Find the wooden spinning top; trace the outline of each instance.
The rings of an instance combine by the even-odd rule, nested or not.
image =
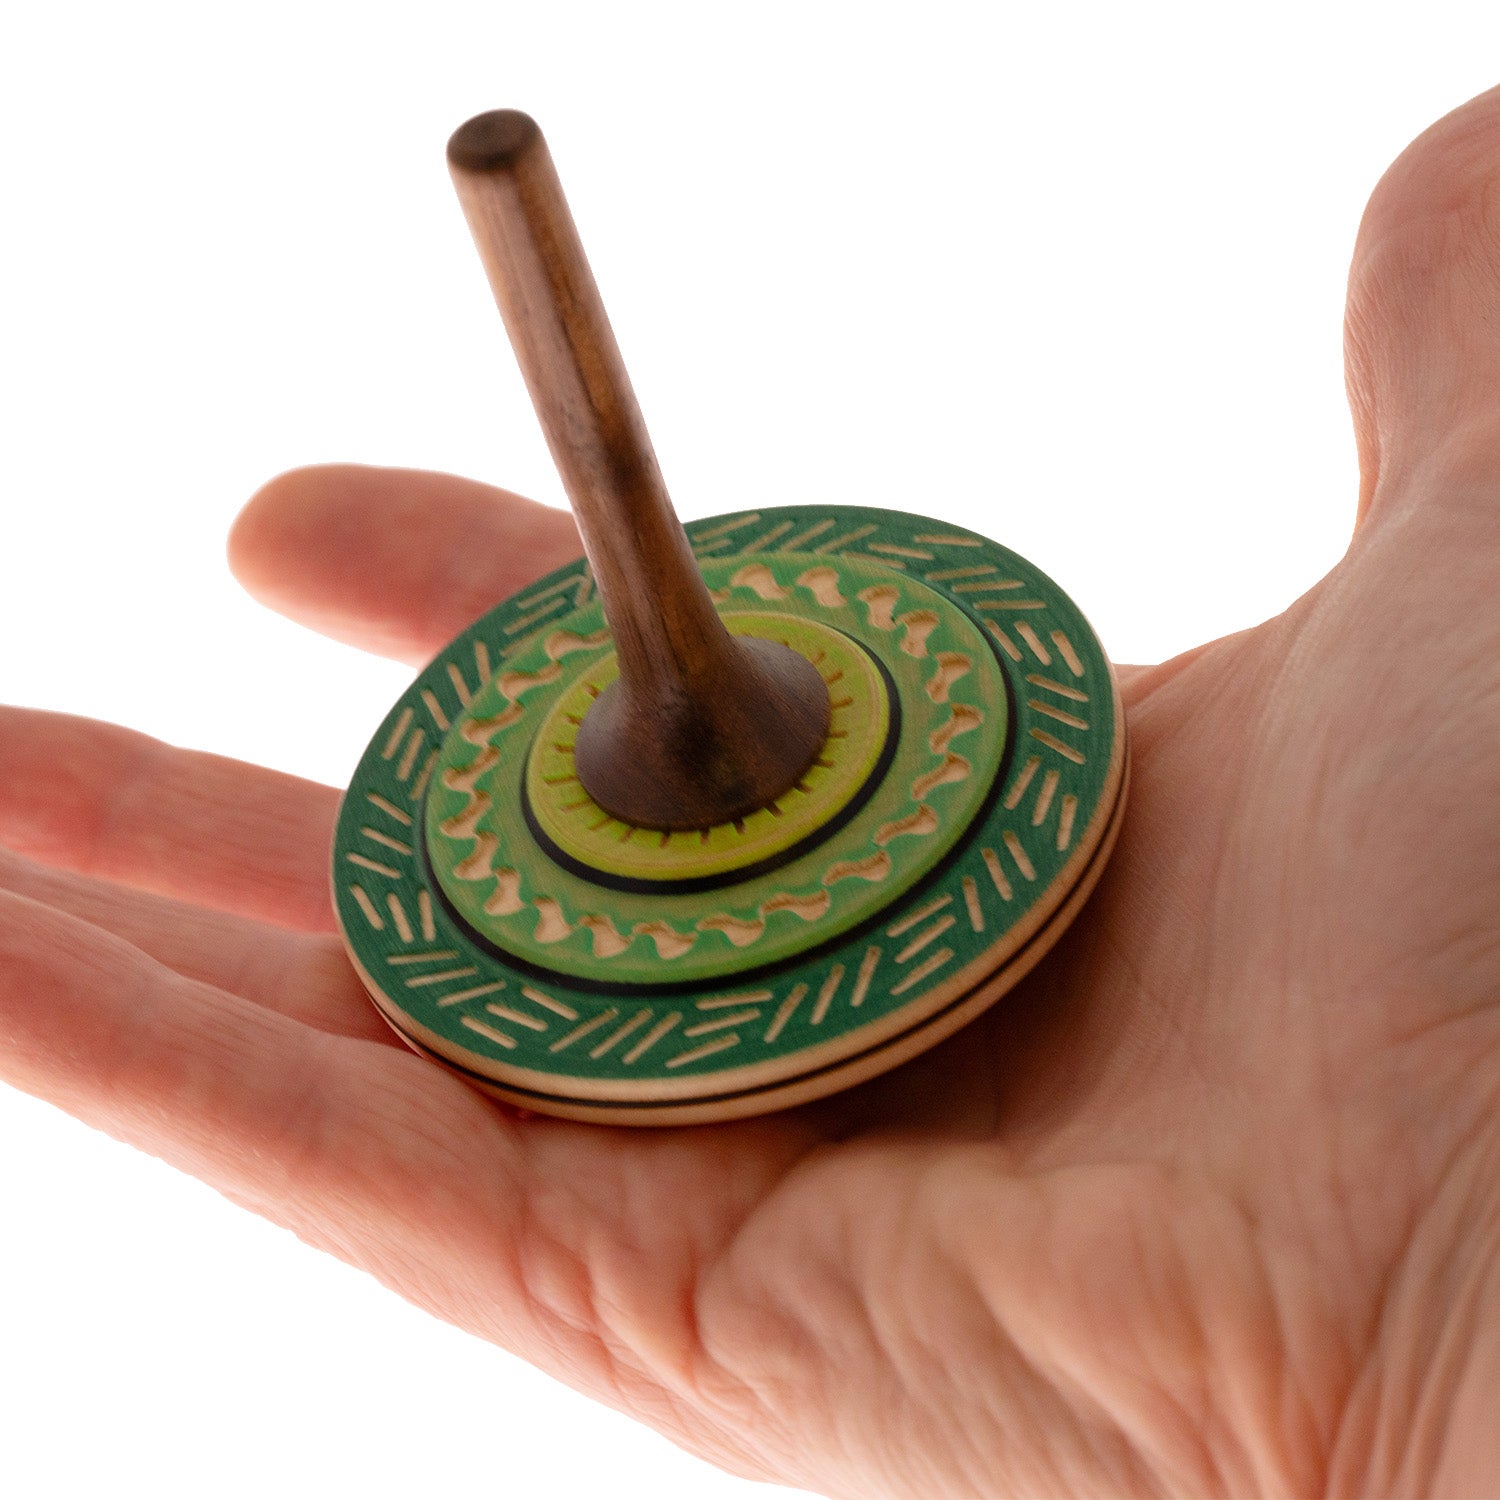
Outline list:
[[[334,851],[335,901],[352,957],[381,1012],[407,1042],[509,1100],[563,1116],[645,1124],[732,1118],[811,1099],[875,1074],[934,1044],[997,999],[1053,944],[1094,886],[1119,826],[1127,772],[1123,718],[1109,663],[1076,606],[1029,563],[978,535],[915,515],[832,505],[777,508],[678,523],[540,131],[527,116],[503,110],[468,121],[449,142],[449,167],[583,537],[586,556],[489,612],[429,664],[378,731],[343,802]]]

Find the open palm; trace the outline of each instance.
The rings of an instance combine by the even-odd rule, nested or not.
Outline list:
[[[375,1016],[334,937],[325,880],[334,791],[79,720],[12,709],[0,726],[0,1074],[177,1164],[452,1321],[504,1345],[732,1469],[843,1495],[1485,1493],[1500,1472],[1492,1394],[1500,1376],[1500,615],[1495,605],[1500,434],[1500,96],[1484,96],[1425,135],[1387,175],[1367,215],[1351,289],[1351,380],[1366,478],[1362,527],[1340,567],[1279,619],[1123,681],[1137,766],[1130,810],[1111,869],[1062,945],[996,1010],[920,1060],[825,1103],[738,1125],[633,1132],[516,1115],[401,1047]],[[464,480],[421,474],[331,468],[284,476],[254,501],[235,532],[235,565],[254,591],[321,630],[417,662],[510,590],[577,553],[567,518]]]

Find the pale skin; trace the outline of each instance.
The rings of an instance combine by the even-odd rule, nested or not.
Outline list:
[[[336,791],[64,716],[8,709],[0,720],[0,1077],[178,1165],[445,1318],[520,1354],[731,1470],[859,1500],[1029,1495],[1479,1496],[1500,1481],[1500,603],[1500,90],[1444,119],[1404,154],[1378,187],[1360,233],[1351,284],[1348,363],[1363,474],[1359,524],[1345,560],[1279,618],[1161,665],[1122,673],[1136,762],[1131,807],[1111,868],[1072,931],[1008,1000],[923,1059],[826,1103],[736,1125],[633,1132],[515,1115],[401,1046],[375,1015],[342,955],[325,888]],[[256,496],[235,528],[231,561],[251,592],[297,619],[354,644],[418,664],[497,599],[577,553],[567,518],[477,483],[435,475],[341,468],[286,474]]]

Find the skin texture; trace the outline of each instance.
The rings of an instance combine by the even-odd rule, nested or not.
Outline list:
[[[516,1116],[406,1051],[376,1021],[333,936],[324,877],[335,791],[65,717],[12,710],[0,717],[0,1077],[181,1166],[452,1322],[505,1346],[732,1470],[853,1498],[1055,1495],[1471,1496],[1492,1491],[1500,1460],[1492,1397],[1500,1378],[1500,615],[1494,601],[1500,545],[1500,92],[1462,108],[1412,145],[1378,187],[1361,230],[1350,289],[1349,368],[1364,478],[1359,527],[1345,560],[1278,619],[1124,677],[1136,761],[1132,803],[1115,859],[1075,928],[1006,1004],[914,1064],[824,1104],[736,1125],[636,1133]],[[257,495],[234,530],[232,559],[245,585],[276,608],[340,638],[417,663],[492,602],[578,551],[567,518],[465,480],[352,468],[286,474]]]

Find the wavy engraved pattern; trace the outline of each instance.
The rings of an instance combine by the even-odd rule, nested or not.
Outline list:
[[[840,592],[838,572],[832,566],[820,566],[808,570],[801,574],[796,581],[798,586],[807,589],[823,609],[838,609],[846,607],[848,602]]]
[[[808,894],[779,893],[761,904],[756,917],[748,919],[729,913],[714,913],[700,920],[697,926],[701,931],[719,931],[737,947],[747,946],[763,936],[768,918],[780,911],[790,912],[808,922],[814,922],[827,913],[830,903],[829,892],[825,889]]]
[[[789,597],[792,591],[780,585],[771,569],[766,564],[756,563],[741,568],[731,577],[731,588],[746,588],[765,601],[780,601]]]
[[[952,687],[972,670],[972,660],[965,654],[943,650],[936,655],[937,669],[926,685],[927,695],[936,703],[943,703],[948,701]]]
[[[499,839],[479,826],[492,810],[492,801],[480,784],[501,758],[493,740],[526,716],[525,694],[558,681],[566,655],[603,646],[610,638],[607,629],[585,635],[557,629],[542,643],[548,664],[536,671],[502,670],[494,680],[495,690],[509,701],[500,713],[462,724],[461,737],[479,752],[468,765],[443,772],[443,785],[466,798],[463,808],[437,826],[445,836],[474,846],[449,869],[458,880],[494,883],[482,909],[490,916],[514,917],[529,909],[535,913],[534,940],[549,947],[586,932],[592,957],[605,962],[627,951],[634,940],[649,942],[662,962],[670,963],[692,952],[701,935],[716,933],[737,948],[748,948],[764,936],[769,920],[782,912],[815,923],[831,909],[828,888],[850,878],[876,883],[889,879],[895,867],[886,846],[901,838],[928,838],[941,831],[942,819],[928,799],[936,789],[964,782],[973,772],[972,761],[951,749],[952,741],[982,725],[984,713],[970,704],[949,702],[953,686],[974,670],[971,657],[956,651],[938,651],[932,655],[933,669],[924,686],[933,704],[950,704],[946,720],[927,737],[933,760],[910,784],[911,811],[877,826],[871,837],[871,854],[830,862],[815,890],[777,892],[750,912],[714,911],[686,931],[664,918],[638,923],[625,932],[605,913],[585,912],[572,919],[554,895],[524,893],[520,873],[502,862]],[[902,594],[897,584],[878,584],[856,593],[874,629],[902,633],[897,647],[912,659],[927,659],[929,639],[942,622],[937,612],[923,607],[897,613]],[[723,593],[746,592],[766,601],[783,601],[792,594],[767,563],[756,561],[737,569]],[[800,573],[795,582],[825,611],[849,609],[837,566],[821,564]],[[392,734],[393,754],[401,739]]]
[[[823,884],[832,885],[843,879],[856,878],[872,881],[880,881],[888,877],[892,868],[891,856],[883,850],[861,859],[840,861],[830,866],[823,876]]]

